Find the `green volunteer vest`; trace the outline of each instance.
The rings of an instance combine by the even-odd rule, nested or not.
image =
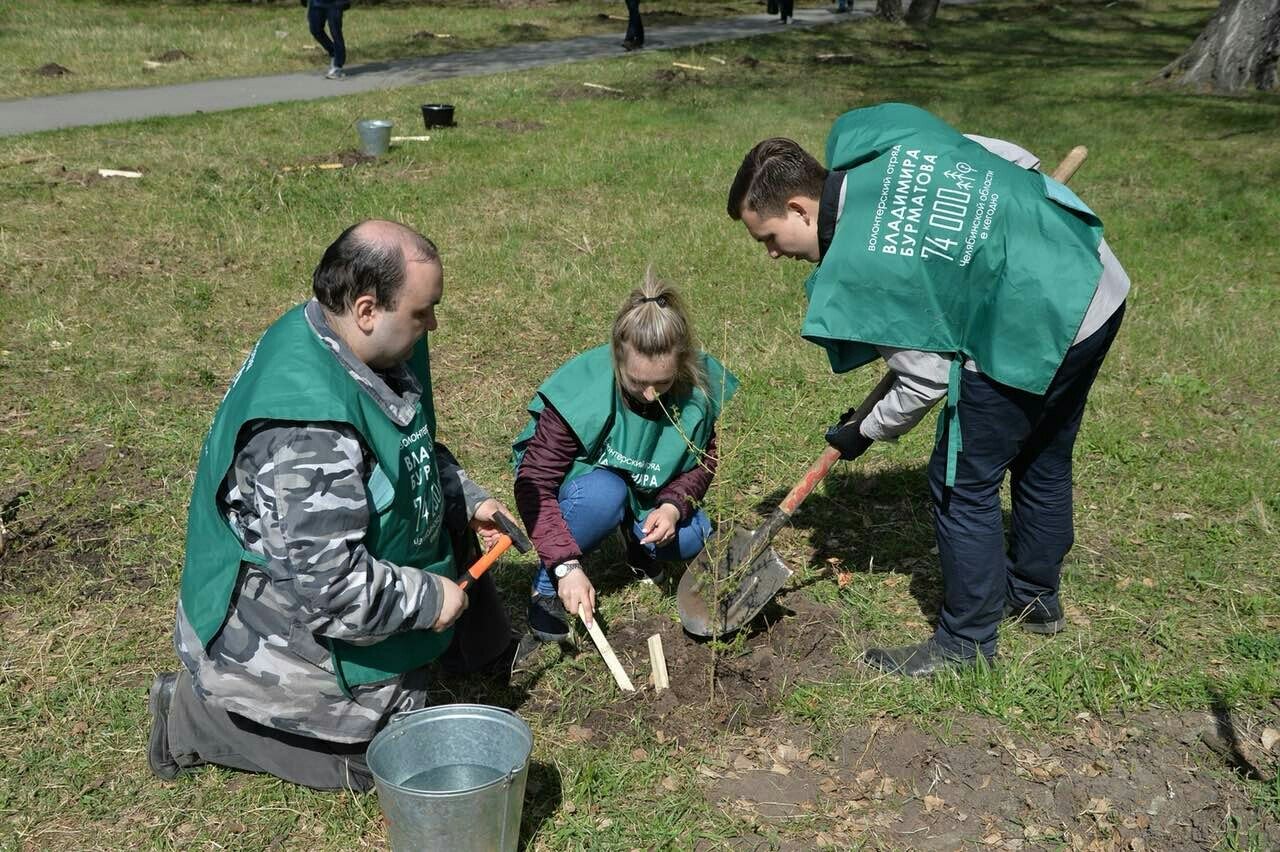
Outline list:
[[[801,335],[826,349],[833,371],[846,372],[878,358],[877,345],[953,355],[945,418],[938,425],[948,433],[947,485],[954,485],[956,454],[962,450],[957,415],[961,366],[970,357],[993,380],[1036,394],[1044,393],[1078,332],[1102,271],[1097,249],[1102,238],[1102,222],[1070,190],[1045,175],[1019,167],[987,151],[926,111],[904,104],[887,104],[848,112],[837,120],[828,138],[826,154],[830,169],[846,171],[844,205],[831,245],[805,286],[809,304]]]
[[[548,403],[563,417],[584,449],[565,478],[566,484],[596,468],[608,468],[626,475],[629,480],[629,503],[633,516],[639,520],[652,510],[657,493],[676,477],[697,465],[709,442],[721,407],[735,394],[739,380],[711,355],[702,354],[708,391],[696,388],[683,399],[662,399],[672,419],[648,419],[629,409],[615,380],[610,346],[606,344],[577,355],[554,373],[542,384],[529,404],[530,420],[513,443],[513,463],[517,468],[536,427],[536,418]]]
[[[299,306],[289,311],[267,330],[233,380],[219,408],[202,449],[189,510],[186,553],[180,591],[184,612],[207,647],[225,623],[242,561],[264,564],[263,557],[247,551],[218,508],[216,495],[233,462],[237,436],[246,422],[263,419],[303,422],[342,422],[356,429],[378,460],[367,482],[371,519],[363,544],[374,557],[452,578],[456,575],[449,536],[442,526],[444,508],[434,451],[435,422],[426,340],[414,348],[409,364],[423,383],[423,395],[411,424],[401,428],[388,418],[314,333]],[[367,646],[326,639],[336,677],[342,689],[394,677],[435,659],[447,648],[453,633],[415,629]]]

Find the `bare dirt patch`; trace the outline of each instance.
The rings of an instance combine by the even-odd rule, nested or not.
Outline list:
[[[647,684],[633,697],[621,697],[612,705],[595,711],[582,721],[583,728],[606,737],[629,728],[636,715],[651,721],[668,738],[683,743],[703,742],[708,734],[726,729],[737,730],[770,716],[769,704],[783,688],[801,680],[821,679],[846,665],[833,653],[837,636],[823,626],[835,621],[836,616],[829,608],[797,595],[788,599],[789,608],[773,605],[756,621],[758,627],[741,653],[716,656],[709,644],[690,638],[677,623],[659,616],[607,626],[608,638],[625,667],[632,672],[648,672],[648,636],[661,635],[672,688],[657,695]],[[533,697],[532,704],[537,710],[541,696]],[[584,647],[580,652],[595,654],[594,649]]]
[[[502,35],[511,37],[520,40],[536,40],[544,38],[548,30],[545,26],[524,22],[525,23],[503,25],[499,27],[499,31]]]
[[[75,73],[70,69],[57,63],[47,63],[33,70],[32,73],[37,76],[50,78],[63,76]]]
[[[292,169],[315,168],[337,165],[347,168],[376,162],[378,158],[364,153],[354,148],[343,151],[304,158],[292,165]]]
[[[1280,823],[1250,801],[1240,783],[1239,748],[1222,739],[1222,719],[1209,712],[1145,713],[1101,719],[1082,712],[1061,732],[1042,738],[1013,733],[996,720],[959,710],[949,715],[946,737],[888,717],[857,724],[835,740],[823,740],[770,709],[785,688],[837,678],[853,664],[837,654],[836,612],[794,593],[766,612],[739,652],[715,657],[709,645],[690,638],[676,623],[658,616],[607,625],[608,636],[627,670],[641,678],[649,671],[647,637],[662,635],[672,687],[660,694],[637,679],[638,692],[575,719],[566,732],[570,740],[602,743],[633,730],[637,719],[647,722],[661,744],[699,754],[698,782],[708,800],[760,828],[760,834],[743,838],[742,848],[849,848],[868,841],[872,848],[951,850],[978,844],[994,849],[1151,850],[1201,850],[1218,844],[1234,818],[1264,836],[1267,848],[1280,848]],[[1255,748],[1245,761],[1253,777],[1271,778],[1280,760]],[[565,712],[554,697],[534,692],[522,712]],[[805,833],[810,817],[828,826],[820,837]]]
[[[653,76],[660,89],[669,89],[692,85],[705,85],[706,80],[696,72],[691,72],[682,68],[673,68],[669,69],[658,69]]]
[[[123,494],[145,494],[162,488],[162,484],[148,473],[143,455],[131,448],[96,443],[86,446],[74,466],[83,478],[77,481],[72,499],[32,483],[0,495],[4,542],[3,559],[0,563],[0,585],[28,595],[66,582],[69,573],[75,573],[86,594],[116,593],[112,590],[111,544],[116,531],[113,522],[101,509]],[[140,569],[125,569],[125,582],[137,589],[149,588],[153,580]]]
[[[178,49],[170,49],[154,57],[152,60],[163,63],[171,63],[183,61],[189,61],[193,59],[191,55],[185,51]]]
[[[708,776],[707,798],[751,821],[786,833],[788,821],[813,814],[832,827],[824,841],[839,848],[873,837],[895,849],[948,850],[979,844],[998,849],[1068,848],[1075,850],[1199,850],[1216,846],[1233,816],[1262,833],[1269,849],[1280,843],[1280,825],[1259,809],[1216,767],[1202,735],[1217,723],[1206,713],[1144,714],[1129,718],[1079,718],[1068,733],[1044,741],[1011,735],[989,719],[957,714],[946,742],[933,734],[885,718],[852,728],[834,748],[819,755],[811,752],[804,731],[753,727],[719,763],[702,771]]]

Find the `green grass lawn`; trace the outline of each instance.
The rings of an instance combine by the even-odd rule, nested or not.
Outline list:
[[[477,479],[510,501],[508,446],[535,386],[566,357],[603,341],[616,304],[650,264],[686,290],[703,343],[742,378],[742,389],[721,422],[725,458],[709,503],[717,518],[753,520],[762,501],[777,500],[822,448],[820,428],[873,386],[876,370],[833,378],[819,349],[798,339],[805,266],[771,261],[723,211],[726,189],[744,152],[763,135],[788,135],[819,151],[832,119],[848,108],[894,98],[930,108],[960,128],[1015,140],[1053,163],[1076,143],[1092,151],[1072,186],[1098,213],[1134,284],[1124,327],[1095,387],[1075,455],[1077,542],[1064,569],[1070,631],[1050,640],[1008,629],[996,668],[919,684],[873,677],[855,662],[865,645],[923,638],[940,593],[924,479],[933,423],[836,471],[777,541],[797,575],[782,603],[812,620],[779,622],[788,643],[812,635],[826,662],[808,668],[775,658],[776,677],[747,686],[672,666],[679,702],[620,701],[595,653],[546,658],[532,679],[509,691],[464,681],[440,697],[516,703],[537,737],[524,832],[532,849],[775,848],[926,848],[893,820],[918,810],[956,820],[954,848],[1019,848],[983,838],[1016,838],[1028,848],[1112,848],[1175,807],[1187,816],[1145,848],[1275,848],[1280,792],[1258,732],[1280,726],[1280,520],[1279,275],[1280,102],[1271,97],[1213,98],[1144,85],[1199,32],[1213,2],[1120,2],[947,8],[928,37],[871,22],[504,76],[443,81],[429,90],[460,105],[461,126],[338,171],[289,167],[332,161],[355,146],[354,119],[375,114],[414,123],[414,90],[0,139],[0,472],[6,547],[0,561],[0,845],[6,848],[366,848],[385,838],[375,797],[311,793],[273,780],[210,769],[162,785],[145,769],[146,688],[155,672],[174,668],[171,631],[190,485],[199,445],[228,380],[265,326],[309,293],[309,274],[324,247],[349,223],[372,216],[404,220],[441,245],[447,286],[433,351],[441,435]],[[638,682],[649,670],[627,639],[631,624],[674,626],[672,596],[626,584],[608,554],[594,561],[608,627]],[[797,767],[786,783],[845,771],[807,807],[774,819],[736,785],[769,759]],[[306,65],[299,9],[163,6],[175,34],[212,9],[291,31],[258,70]],[[1233,721],[1252,774],[1167,731],[1210,707]],[[905,758],[971,744],[973,767],[937,764],[937,787],[891,771],[889,744]],[[766,633],[716,648],[722,673],[758,664]],[[532,563],[513,557],[496,569],[518,622]],[[1144,772],[1165,773],[1152,806],[1121,813],[1122,792]],[[382,44],[396,46],[389,4],[350,16],[354,44],[384,15]],[[1089,796],[1057,818],[1039,792],[1067,797],[1051,759]],[[445,30],[484,10],[430,8],[422,27]],[[787,740],[813,754],[765,759],[750,749]],[[1016,776],[1031,787],[989,805],[980,797]],[[140,169],[142,180],[96,179],[101,166]],[[507,22],[570,7],[504,8]],[[818,53],[854,53],[853,65],[815,63]],[[112,14],[148,14],[142,4],[103,4]],[[179,43],[138,40],[137,57]],[[1193,782],[1209,792],[1204,802],[1174,792]],[[619,88],[620,97],[583,88],[583,80]],[[672,59],[707,68],[672,75]],[[672,633],[667,653],[687,653]]]
[[[107,88],[149,86],[214,78],[325,70],[328,60],[308,32],[305,10],[294,0],[268,0],[250,3],[226,0],[13,0],[0,7],[0,56],[4,56],[0,99]],[[617,33],[620,42],[626,27],[626,9],[621,2],[577,0],[501,0],[492,4],[475,0],[386,0],[376,3],[356,2],[343,18],[349,69],[372,62],[587,35]],[[697,19],[758,13],[763,8],[752,0],[665,0],[641,8],[647,26],[673,25]],[[50,76],[38,70],[52,63],[72,73]],[[187,58],[160,61],[169,51],[182,51]]]

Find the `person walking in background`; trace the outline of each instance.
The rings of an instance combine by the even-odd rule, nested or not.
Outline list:
[[[640,13],[639,0],[625,0],[628,13],[628,25],[622,46],[627,51],[635,50],[643,47],[645,38],[643,25]]]
[[[303,4],[307,7],[308,23],[311,34],[330,57],[330,66],[325,76],[328,79],[341,79],[345,77],[344,69],[346,54],[342,28],[343,13],[351,6],[349,0],[303,0]],[[328,33],[324,32],[327,24]]]
[[[793,17],[794,7],[794,0],[778,0],[779,13],[780,13],[779,23],[784,24],[788,24]]]

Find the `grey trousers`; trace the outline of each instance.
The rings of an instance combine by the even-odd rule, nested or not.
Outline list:
[[[305,737],[272,729],[203,701],[196,696],[190,673],[183,668],[179,675],[167,720],[169,747],[176,763],[185,769],[211,763],[244,771],[270,774],[314,789],[366,791],[373,788],[373,779],[365,760],[366,743],[338,743]]]
[[[369,743],[338,743],[278,731],[198,699],[188,670],[181,669],[167,719],[169,748],[175,762],[183,768],[214,764],[250,772],[267,773],[304,786],[324,790],[367,791],[373,789],[373,779],[364,757]],[[486,574],[470,590],[471,603],[455,626],[454,641],[438,662],[446,672],[461,674],[478,671],[503,655],[511,641],[510,626],[491,576]],[[426,676],[424,670],[415,670],[406,677]]]

